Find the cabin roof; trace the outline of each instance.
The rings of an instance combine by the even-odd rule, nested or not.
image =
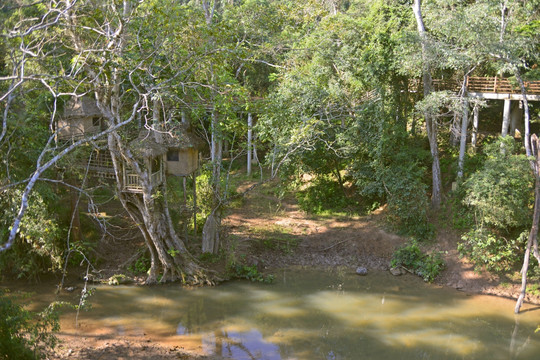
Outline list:
[[[168,131],[156,133],[150,129],[145,128],[141,130],[137,138],[130,143],[129,146],[132,151],[136,156],[147,157],[155,157],[163,155],[170,149],[187,149],[191,148],[199,150],[204,146],[204,142],[190,131],[188,126],[183,124],[179,124]]]
[[[129,143],[129,147],[134,154],[139,157],[157,157],[165,154],[168,150],[167,146],[161,143],[158,143],[154,134],[151,130],[145,129],[140,131],[138,138]]]
[[[98,107],[97,108],[96,100],[90,97],[87,96],[83,97],[72,97],[67,103],[64,109],[64,118],[82,117],[97,116],[102,116],[102,114]]]
[[[178,124],[173,128],[163,134],[163,142],[166,147],[170,149],[186,149],[191,148],[199,150],[204,146],[204,141],[190,131],[189,126],[185,124]]]

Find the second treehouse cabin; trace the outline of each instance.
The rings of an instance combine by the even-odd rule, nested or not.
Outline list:
[[[58,140],[77,140],[86,136],[95,134],[105,129],[105,124],[101,112],[97,106],[95,100],[89,97],[72,97],[67,103],[64,109],[64,114],[56,123]]]

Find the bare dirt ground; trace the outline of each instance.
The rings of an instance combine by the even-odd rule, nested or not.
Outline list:
[[[354,269],[360,266],[372,271],[387,271],[393,252],[408,240],[386,231],[384,224],[384,209],[380,209],[368,216],[310,216],[300,210],[293,197],[279,198],[274,195],[272,183],[266,185],[246,195],[241,206],[231,209],[224,221],[225,246],[234,250],[238,260],[257,267],[261,272],[270,273],[275,269],[296,265],[311,267],[345,266]],[[180,347],[172,347],[156,341],[147,335],[136,337],[117,337],[105,335],[82,337],[64,332],[59,337],[63,342],[48,359],[220,359],[186,351]],[[442,251],[447,265],[446,270],[436,280],[436,284],[452,287],[465,292],[488,294],[513,298],[517,297],[519,285],[485,272],[477,273],[466,259],[460,259],[456,250],[459,234],[453,230],[441,228],[433,245],[427,247],[426,251]],[[118,239],[102,249],[102,271],[105,276],[122,271],[122,264],[129,261],[143,243],[132,240],[128,242]],[[528,296],[525,301],[540,304],[540,298]],[[122,258],[106,256],[111,253],[123,253]],[[252,184],[244,184],[237,190],[242,191]],[[503,280],[506,285],[500,286]]]

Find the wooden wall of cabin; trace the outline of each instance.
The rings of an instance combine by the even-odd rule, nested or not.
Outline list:
[[[170,150],[166,156],[167,169],[167,173],[171,175],[182,176],[186,176],[194,172],[198,167],[198,150],[191,148],[186,149],[174,149]]]

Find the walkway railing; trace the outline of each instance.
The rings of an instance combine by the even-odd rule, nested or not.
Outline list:
[[[512,81],[507,78],[495,77],[468,77],[466,84],[468,91],[474,93],[484,93],[507,94],[521,94],[521,89],[517,81]],[[438,91],[445,90],[458,91],[461,87],[461,85],[455,81],[442,79],[434,79],[433,81],[434,89]],[[540,95],[540,81],[523,81],[528,95]]]
[[[137,192],[142,192],[143,188],[141,178],[136,174],[125,174],[125,185],[124,187],[126,191]],[[152,185],[155,186],[161,184],[163,181],[163,171],[159,170],[151,174],[151,178],[150,180]]]
[[[508,78],[492,77],[469,77],[467,82],[468,90],[471,92],[498,93],[521,94],[521,90],[519,84],[516,82],[511,82]],[[524,83],[527,93],[533,95],[540,95],[540,81],[524,81]]]

